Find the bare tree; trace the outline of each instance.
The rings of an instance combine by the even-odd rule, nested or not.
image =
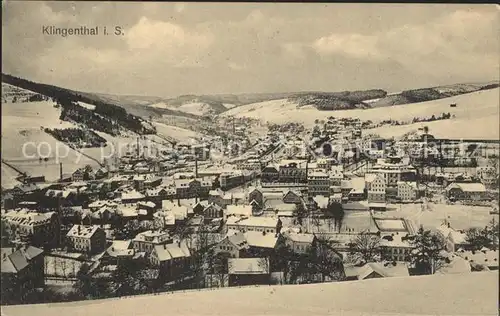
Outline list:
[[[62,277],[66,277],[67,276],[66,273],[68,266],[66,259],[62,259],[64,260],[61,260],[60,266],[62,271]]]
[[[349,245],[349,254],[355,263],[360,264],[376,261],[380,260],[380,237],[376,235],[372,234],[368,232],[362,232],[358,235],[357,235]]]

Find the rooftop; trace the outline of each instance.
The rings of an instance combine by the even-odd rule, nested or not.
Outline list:
[[[97,225],[85,226],[87,225],[74,225],[68,232],[66,236],[69,237],[91,238],[100,227]]]

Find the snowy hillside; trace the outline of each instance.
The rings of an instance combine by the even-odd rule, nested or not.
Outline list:
[[[11,316],[35,314],[40,316],[61,314],[82,315],[138,315],[137,306],[142,307],[139,314],[149,316],[164,315],[167,305],[169,314],[180,315],[336,315],[352,316],[371,315],[404,315],[408,316],[425,315],[497,315],[498,271],[457,274],[379,278],[369,280],[300,285],[231,287],[227,288],[173,292],[168,294],[144,295],[132,297],[66,303],[8,306],[2,307],[2,311],[7,315]]]
[[[323,119],[327,116],[344,117],[357,117],[363,120],[381,121],[386,119],[403,120],[411,120],[415,117],[428,117],[446,112],[455,115],[455,119],[432,122],[428,125],[437,136],[455,138],[468,136],[469,138],[474,137],[490,139],[499,139],[498,122],[499,108],[500,104],[499,97],[500,89],[496,88],[432,101],[387,107],[382,107],[370,109],[360,109],[336,111],[320,111],[310,105],[298,108],[296,104],[290,102],[285,99],[276,100],[245,105],[231,109],[220,115],[224,116],[247,117],[257,119],[265,122],[282,124],[288,122],[299,122],[308,127],[313,127],[316,119]],[[405,126],[388,126],[379,128],[372,131],[396,137],[399,133],[403,134],[408,129],[418,129],[419,123]],[[457,107],[451,108],[450,103],[456,103]]]

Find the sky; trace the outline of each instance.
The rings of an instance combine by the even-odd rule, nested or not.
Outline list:
[[[2,72],[31,80],[84,91],[118,94],[169,97],[187,94],[250,93],[261,92],[336,91],[379,88],[392,92],[408,89],[456,83],[498,80],[500,44],[498,33],[500,25],[500,6],[485,4],[336,4],[314,3],[251,3],[69,2],[2,1]],[[69,27],[99,27],[102,34],[95,36],[51,36],[42,34],[42,26]],[[116,25],[122,27],[124,35],[102,35],[104,25],[110,34]]]

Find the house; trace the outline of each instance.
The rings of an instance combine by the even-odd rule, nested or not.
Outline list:
[[[238,231],[229,231],[225,238],[220,241],[214,248],[215,253],[226,253],[231,258],[238,258],[243,255],[249,248],[249,246],[245,236],[242,232]]]
[[[158,245],[168,244],[173,242],[173,240],[169,233],[164,231],[156,231],[148,230],[150,231],[145,231],[138,234],[132,239],[132,248],[137,252],[144,252],[149,255],[153,250],[154,247]]]
[[[118,265],[123,262],[129,260],[133,259],[135,255],[135,251],[132,247],[131,240],[113,240],[112,244],[107,248],[105,255],[101,260],[104,264],[111,265]]]
[[[85,180],[85,176],[86,174],[85,169],[81,168],[78,169],[72,173],[71,177],[72,181],[77,181],[75,182],[83,181]]]
[[[208,200],[204,200],[196,203],[195,204],[193,207],[193,210],[194,214],[203,214],[204,209],[210,205],[210,203]]]
[[[229,286],[238,286],[262,284],[269,284],[270,280],[269,258],[229,258],[228,262]]]
[[[369,203],[385,203],[386,199],[385,194],[386,190],[386,186],[384,178],[379,174],[365,174],[365,188],[367,192],[367,198]]]
[[[277,234],[269,234],[264,232],[250,231],[243,233],[249,247],[249,252],[254,253],[258,253],[260,254],[265,253],[270,256],[271,251],[275,249],[277,244],[278,238]]]
[[[42,249],[31,246],[24,246],[18,249],[8,248],[1,248],[1,254],[2,258],[1,267],[1,281],[2,295],[1,299],[3,304],[8,302],[13,303],[22,303],[32,293],[38,288],[43,288],[45,284],[44,279],[44,257]]]
[[[32,245],[42,248],[47,247],[55,247],[59,244],[60,223],[56,212],[50,212],[44,213],[34,212],[24,209],[19,209],[21,210],[9,211],[1,215],[6,221],[8,227],[7,228],[13,235],[12,237],[18,240],[27,241]]]
[[[456,230],[452,228],[448,222],[445,222],[436,229],[446,238],[447,244],[446,250],[451,253],[455,252],[457,249],[462,248],[467,246],[466,238],[466,234]]]
[[[360,267],[352,266],[346,266],[344,270],[345,270],[345,280],[363,280],[376,278],[397,277],[402,277],[409,276],[409,272],[407,263],[395,262],[370,262]]]
[[[156,212],[153,215],[153,221],[161,228],[159,229],[172,228],[175,226],[175,215],[170,211],[161,210]]]
[[[484,184],[480,183],[452,183],[445,188],[448,198],[455,200],[487,200],[488,196],[486,188]]]
[[[284,195],[282,199],[284,203],[299,204],[305,203],[302,197],[302,194],[296,191],[290,190],[284,194]]]
[[[175,242],[171,243],[166,243],[155,245],[148,257],[150,264],[160,269],[160,275],[163,280],[170,280],[181,277],[189,270],[191,259],[191,254],[185,242]]]
[[[205,221],[211,221],[215,219],[222,218],[223,218],[224,214],[224,210],[219,205],[215,204],[210,204],[204,208],[202,212],[202,214],[204,217]]]
[[[105,250],[106,242],[106,234],[103,229],[96,225],[89,226],[79,225],[74,225],[68,232],[66,235],[66,243],[69,250],[79,252],[94,254],[102,252]]]
[[[132,191],[123,192],[121,196],[121,199],[122,203],[127,204],[134,204],[140,201],[146,200],[145,199],[145,195],[135,190],[130,190]]]
[[[287,232],[282,234],[280,238],[280,242],[289,247],[294,252],[299,254],[303,254],[307,252],[312,246],[316,238],[315,235],[311,234],[291,232]]]
[[[258,188],[250,188],[248,196],[248,202],[254,201],[258,203],[259,207],[262,207],[264,203],[264,196],[262,190],[261,190]]]
[[[415,182],[405,182],[399,181],[397,184],[397,197],[402,201],[413,201],[417,199],[418,197],[418,192],[417,183]]]

